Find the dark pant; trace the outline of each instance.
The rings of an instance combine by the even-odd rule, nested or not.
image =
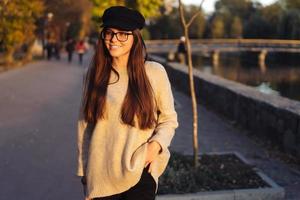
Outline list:
[[[72,58],[73,52],[72,51],[68,51],[68,62],[72,62]]]
[[[132,187],[128,190],[122,193],[110,196],[105,197],[95,198],[92,200],[155,200],[155,195],[156,183],[152,176],[148,171],[149,164],[148,167],[144,169],[140,180],[136,185]]]
[[[79,53],[78,56],[79,54],[79,63],[82,64],[83,60],[83,53]]]

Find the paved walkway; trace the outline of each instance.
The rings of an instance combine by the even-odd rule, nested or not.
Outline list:
[[[82,199],[82,191],[78,178],[74,176],[76,163],[76,121],[80,98],[84,68],[76,64],[68,64],[64,58],[60,61],[41,61],[32,63],[22,68],[5,72],[0,74],[0,89],[1,93],[0,100],[0,170],[1,174],[0,189],[0,199],[21,200],[42,200],[67,199],[78,200]],[[279,184],[286,188],[288,199],[293,200],[300,199],[300,192],[296,191],[300,189],[300,176],[280,161],[269,158],[264,148],[252,141],[241,131],[234,128],[229,123],[200,105],[199,110],[199,139],[201,152],[238,151],[269,175]],[[187,96],[173,89],[180,125],[173,140],[171,149],[187,154],[192,154],[192,121],[191,102]],[[85,66],[88,59],[86,57]]]

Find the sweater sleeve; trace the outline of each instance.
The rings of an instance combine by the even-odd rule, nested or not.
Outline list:
[[[81,118],[79,118],[77,125],[77,176],[84,176],[85,174],[85,170],[87,165],[88,155],[88,151],[90,139],[90,133],[87,122],[85,121]]]
[[[159,72],[157,84],[159,84],[157,96],[158,119],[158,122],[156,127],[155,128],[153,136],[150,138],[148,142],[155,141],[159,143],[161,147],[162,148],[160,153],[166,151],[170,144],[174,135],[176,127],[177,128],[178,127],[177,114],[174,107],[174,100],[169,79],[166,71],[164,67],[162,65],[159,71]]]
[[[91,131],[90,124],[85,121],[81,110],[80,108],[77,124],[77,170],[76,175],[79,176],[85,176],[85,172],[87,164],[88,157],[88,153],[91,136]],[[86,75],[86,72],[83,77],[83,82]]]

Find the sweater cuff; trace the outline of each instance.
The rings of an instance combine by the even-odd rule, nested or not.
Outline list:
[[[161,147],[161,149],[160,154],[166,151],[170,145],[172,139],[175,132],[176,131],[172,129],[166,130],[167,129],[162,129],[157,132],[150,138],[148,142],[155,141],[159,143]]]
[[[80,177],[84,176],[84,172],[82,167],[79,167],[77,170],[76,175]]]

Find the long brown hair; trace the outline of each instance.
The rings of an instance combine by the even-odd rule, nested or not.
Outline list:
[[[137,117],[139,129],[153,128],[157,122],[155,117],[156,104],[153,90],[145,70],[146,50],[145,45],[139,30],[134,30],[133,33],[134,41],[130,53],[127,66],[128,76],[129,79],[127,92],[122,105],[120,116],[123,123],[132,126],[136,126],[135,120],[135,116]],[[117,75],[119,81],[119,74],[112,66],[112,59],[102,39],[99,38],[93,58],[85,79],[83,97],[81,108],[85,120],[90,123],[94,124],[99,119],[105,119],[105,109],[107,88],[109,83],[109,78],[112,71]]]

